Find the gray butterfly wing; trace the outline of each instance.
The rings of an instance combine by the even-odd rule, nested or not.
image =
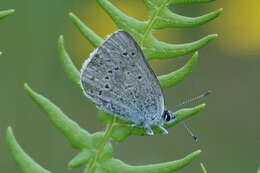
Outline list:
[[[142,124],[148,119],[152,119],[157,118],[162,115],[164,108],[164,99],[159,82],[146,60],[141,49],[130,35],[124,31],[117,31],[106,39],[103,44],[91,54],[84,64],[81,71],[81,85],[84,91],[84,94],[96,104],[98,108],[107,112],[114,114],[131,121]]]

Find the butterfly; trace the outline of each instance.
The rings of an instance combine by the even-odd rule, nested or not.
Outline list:
[[[107,38],[95,51],[91,53],[89,58],[85,60],[81,69],[80,80],[84,95],[94,103],[98,109],[115,115],[123,119],[129,120],[133,122],[133,126],[142,126],[145,128],[148,135],[153,135],[154,133],[151,127],[156,125],[164,134],[168,134],[168,132],[163,126],[165,122],[176,120],[176,116],[170,111],[165,108],[164,98],[160,84],[155,74],[146,59],[143,52],[140,47],[131,35],[125,31],[119,30],[107,37]]]

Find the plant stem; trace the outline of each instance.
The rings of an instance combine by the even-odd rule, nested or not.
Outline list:
[[[94,158],[91,160],[85,173],[94,173],[94,170],[96,162],[98,159],[100,155],[103,151],[105,146],[109,141],[111,134],[112,131],[116,123],[116,117],[114,116],[112,121],[107,125],[103,139],[102,139],[97,148]]]
[[[151,30],[154,23],[155,23],[157,15],[158,17],[160,13],[165,6],[168,2],[170,0],[164,0],[161,5],[158,9],[157,8],[155,13],[154,13],[149,21],[149,23],[148,23],[143,36],[142,40],[140,42],[140,47],[143,48],[143,43],[146,38]]]

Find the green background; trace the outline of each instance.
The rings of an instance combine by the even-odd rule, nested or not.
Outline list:
[[[158,135],[151,137],[131,137],[122,143],[114,143],[115,156],[128,163],[135,165],[161,162],[179,159],[197,149],[202,149],[202,155],[181,172],[200,172],[199,162],[203,162],[210,173],[225,172],[255,172],[260,164],[260,125],[259,93],[260,83],[260,53],[259,49],[260,41],[260,27],[259,22],[260,12],[260,3],[256,0],[252,0],[249,5],[241,0],[225,2],[221,0],[207,4],[185,5],[179,5],[171,8],[177,13],[189,16],[198,16],[217,9],[223,7],[225,12],[218,18],[200,27],[185,29],[169,29],[156,32],[156,36],[162,40],[174,43],[182,43],[196,40],[208,34],[219,33],[219,38],[200,50],[199,64],[187,79],[173,88],[164,90],[167,107],[175,110],[175,105],[186,99],[197,95],[209,89],[213,91],[212,95],[203,100],[207,103],[206,109],[187,122],[195,133],[199,136],[199,143],[193,142],[181,124],[172,129],[169,135]],[[104,12],[97,6],[95,1],[79,0],[68,1],[62,0],[26,0],[22,1],[14,0],[0,0],[0,9],[16,9],[15,14],[5,19],[0,21],[0,48],[3,54],[0,58],[0,77],[1,81],[0,98],[0,172],[19,172],[9,154],[4,140],[4,136],[7,126],[11,125],[19,142],[28,154],[44,167],[54,172],[82,172],[82,169],[69,170],[66,165],[78,151],[72,149],[62,135],[56,130],[23,90],[23,83],[27,82],[33,89],[49,98],[74,120],[91,132],[102,130],[104,126],[97,120],[95,106],[83,96],[82,92],[67,80],[58,59],[57,40],[60,34],[64,34],[66,46],[78,68],[93,49],[83,38],[69,20],[68,13],[72,11],[99,34],[103,36],[117,30]],[[142,2],[138,0],[115,0],[111,1],[128,14],[141,19],[145,19],[146,12]],[[171,60],[152,61],[151,63],[157,74],[163,74],[174,70],[182,66],[191,55]],[[185,107],[193,106],[198,103],[191,103]]]

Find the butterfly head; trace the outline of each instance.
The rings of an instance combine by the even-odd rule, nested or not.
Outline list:
[[[168,110],[164,110],[162,117],[162,120],[163,118],[164,122],[168,122],[176,119],[176,117],[172,112]]]

